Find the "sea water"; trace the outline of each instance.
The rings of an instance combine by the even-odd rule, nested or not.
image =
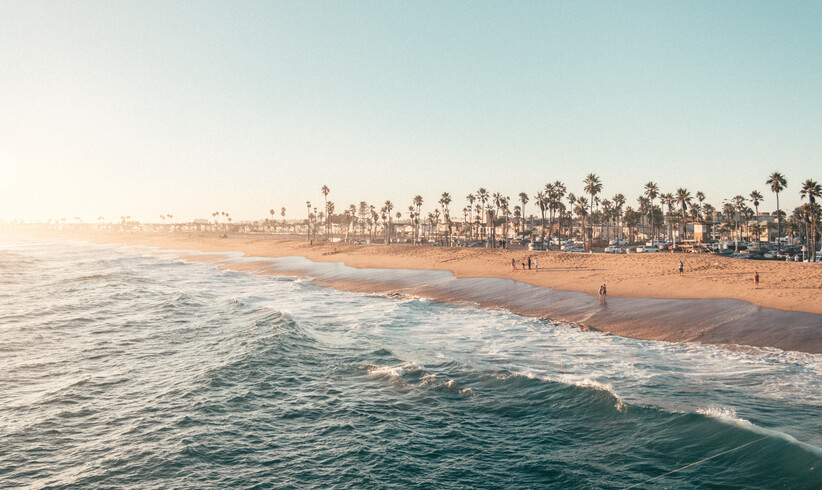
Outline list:
[[[350,293],[320,286],[307,277],[254,275],[178,260],[188,253],[74,242],[3,238],[0,242],[0,487],[105,488],[345,487],[350,488],[623,488],[638,484],[644,488],[821,488],[822,476],[822,356],[771,349],[734,348],[644,341],[582,331],[567,324],[464,305],[442,304],[418,297]],[[370,271],[390,279],[403,271]]]

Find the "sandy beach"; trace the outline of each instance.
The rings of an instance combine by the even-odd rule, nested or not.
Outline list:
[[[724,344],[731,343],[822,353],[822,302],[818,301],[822,286],[822,267],[816,264],[737,260],[711,255],[666,253],[618,255],[428,247],[404,245],[363,245],[340,243],[308,243],[304,241],[286,241],[244,235],[221,238],[217,235],[59,231],[41,231],[36,234],[41,237],[83,240],[99,243],[124,243],[169,249],[208,252],[241,252],[250,257],[272,258],[302,256],[314,262],[340,262],[356,268],[430,270],[449,271],[457,278],[498,278],[555,290],[582,293],[594,299],[601,285],[606,284],[611,305],[609,312],[580,312],[569,306],[574,301],[557,301],[553,308],[514,307],[488,299],[482,306],[501,306],[525,314],[587,323],[593,329],[607,331],[617,335],[655,340],[690,341]],[[746,305],[795,313],[784,317],[759,316],[784,325],[764,325],[766,320],[739,320],[734,324],[727,324],[728,313]],[[342,289],[379,292],[372,284],[328,284]],[[647,312],[643,313],[641,298],[679,300],[718,300],[713,302],[646,302]],[[252,262],[230,267],[251,272],[262,272]],[[754,288],[754,271],[760,275],[759,289]],[[678,266],[681,259],[685,270],[679,275]],[[532,257],[532,269],[527,269],[527,258]],[[512,258],[518,269],[512,270]]]

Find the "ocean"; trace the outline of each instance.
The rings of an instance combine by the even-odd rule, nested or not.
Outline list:
[[[330,288],[308,275],[262,275],[221,269],[214,264],[182,259],[192,252],[162,251],[132,246],[0,237],[0,488],[478,488],[822,488],[822,355],[768,349],[645,341],[583,331],[568,324],[465,303],[444,303],[409,294],[353,293]],[[419,282],[448,280],[441,274],[404,271],[360,271],[363,280],[388,281],[408,276]],[[289,269],[300,259],[271,259],[271,267]],[[225,262],[242,260],[229,253]]]

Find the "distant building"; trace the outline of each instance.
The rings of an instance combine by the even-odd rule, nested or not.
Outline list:
[[[693,234],[694,240],[698,242],[702,242],[711,241],[711,224],[707,223],[693,223]]]

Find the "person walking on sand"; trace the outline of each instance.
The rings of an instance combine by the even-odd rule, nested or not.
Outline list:
[[[513,257],[511,260],[512,270],[515,271],[517,270],[516,267],[515,259]]]
[[[531,258],[529,255],[527,259],[528,269],[531,270]]]
[[[539,266],[538,258],[535,258],[534,262],[534,266],[535,270],[538,270],[538,264]]]
[[[755,289],[758,289],[759,283],[759,275],[757,271],[755,271],[754,276]]]
[[[679,275],[681,276],[683,272],[684,264],[682,260],[680,260],[678,265]]]

